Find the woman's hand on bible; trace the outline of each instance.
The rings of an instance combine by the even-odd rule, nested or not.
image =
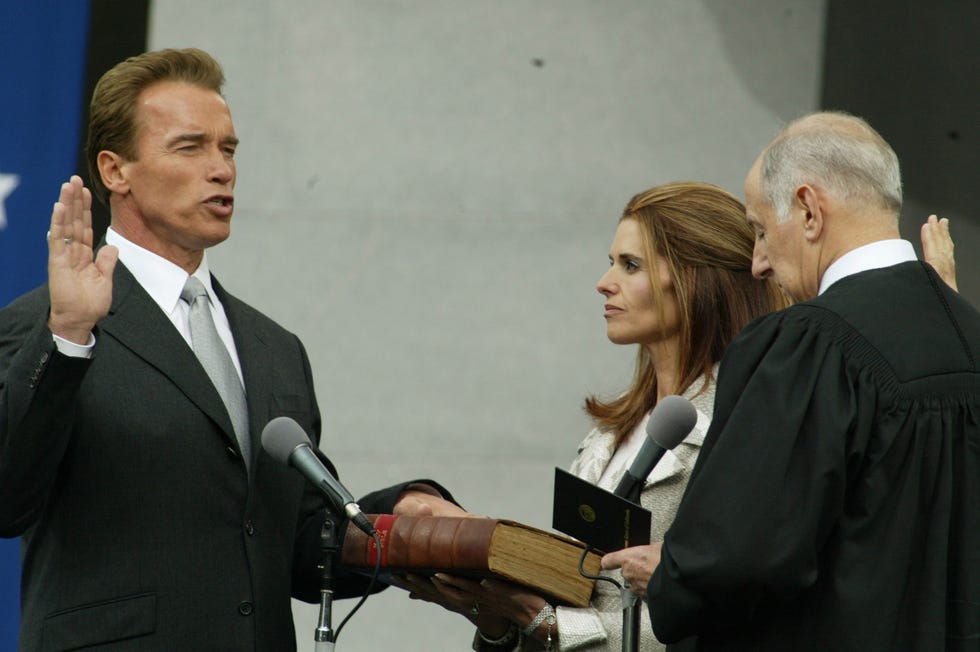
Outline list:
[[[440,573],[432,577],[410,574],[393,578],[398,586],[409,591],[409,598],[435,603],[450,611],[463,615],[489,637],[496,638],[505,634],[510,626],[510,621],[494,609],[500,605],[493,599],[493,595],[481,582]]]
[[[521,628],[526,627],[548,602],[543,597],[517,584],[490,578],[479,580],[442,573],[437,573],[430,578],[410,575],[399,578],[399,585],[411,592],[410,597],[434,602],[449,610],[464,615],[488,637],[494,638],[504,635],[512,622]]]

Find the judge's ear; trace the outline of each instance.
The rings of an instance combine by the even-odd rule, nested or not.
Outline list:
[[[116,193],[122,195],[129,193],[129,186],[125,168],[127,162],[117,153],[108,150],[104,150],[99,152],[97,159],[97,165],[103,183],[110,193]]]
[[[819,240],[825,225],[825,215],[820,196],[817,190],[809,185],[802,185],[797,188],[795,195],[798,209],[804,211],[804,237],[811,243]]]

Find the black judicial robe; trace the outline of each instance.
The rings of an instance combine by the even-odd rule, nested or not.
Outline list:
[[[720,369],[714,418],[673,525],[665,535],[661,562],[648,587],[648,603],[655,634],[669,644],[696,634],[673,649],[915,651],[980,649],[980,322],[980,314],[923,263],[911,262],[845,277],[818,298],[756,320],[735,340]]]

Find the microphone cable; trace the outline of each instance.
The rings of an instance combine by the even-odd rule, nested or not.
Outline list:
[[[578,568],[580,575],[589,579],[600,581],[605,581],[613,584],[618,590],[622,591],[624,587],[621,585],[613,578],[601,575],[593,575],[587,572],[584,568],[584,562],[588,555],[588,553],[593,551],[594,549],[591,545],[587,545],[579,559]]]
[[[381,566],[381,542],[379,536],[376,531],[372,533],[377,552],[374,568],[370,580],[364,593],[350,612],[346,615],[337,628],[333,637],[335,643],[338,639],[341,632],[346,624],[351,618],[363,605],[370,596],[380,574]]]

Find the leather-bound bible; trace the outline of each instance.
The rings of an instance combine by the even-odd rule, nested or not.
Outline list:
[[[353,527],[348,527],[342,547],[342,564],[361,570],[372,570],[380,553],[382,571],[390,575],[410,573],[426,575],[437,572],[474,577],[494,577],[517,583],[549,596],[557,603],[580,607],[589,605],[594,581],[579,574],[579,561],[585,546],[578,541],[510,520],[482,518],[421,516],[367,515],[376,528],[381,544],[379,551],[373,538]],[[590,551],[582,567],[591,575],[599,574],[600,556]]]

